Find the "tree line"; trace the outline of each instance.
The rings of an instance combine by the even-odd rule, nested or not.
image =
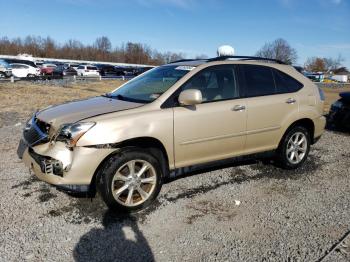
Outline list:
[[[62,44],[60,44],[50,37],[30,36],[22,38],[19,37],[11,39],[4,37],[0,37],[0,54],[7,55],[15,55],[23,53],[27,53],[34,56],[39,57],[79,60],[87,60],[126,63],[158,65],[185,58],[186,54],[182,53],[168,52],[160,52],[152,48],[145,44],[139,43],[128,42],[119,46],[113,46],[110,40],[106,36],[98,37],[92,45],[82,43],[76,40],[69,40]],[[266,43],[256,52],[256,56],[273,59],[276,59],[288,64],[292,64],[296,63],[298,57],[297,52],[285,39],[279,38],[271,42]],[[327,72],[348,71],[342,64],[344,60],[340,54],[337,58],[332,58],[312,57],[308,58],[304,66],[306,70],[317,72]],[[200,55],[194,58],[208,58],[204,55]]]
[[[26,53],[38,57],[56,58],[63,59],[100,61],[126,63],[158,65],[181,59],[185,57],[185,54],[172,52],[160,52],[151,48],[146,44],[129,42],[113,47],[110,40],[106,36],[98,37],[92,45],[86,45],[76,40],[69,40],[62,44],[60,44],[50,37],[45,38],[38,36],[32,36],[30,35],[23,38],[19,37],[11,39],[4,37],[0,37],[0,54],[5,55],[16,55]]]

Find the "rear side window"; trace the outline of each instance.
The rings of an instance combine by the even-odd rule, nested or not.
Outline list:
[[[241,65],[245,79],[246,85],[246,96],[249,97],[262,96],[267,95],[271,95],[276,93],[274,80],[271,68],[263,66],[253,65]]]
[[[97,67],[89,66],[86,68],[89,70],[97,70]]]
[[[281,93],[296,92],[300,90],[303,86],[303,84],[302,84],[290,76],[278,70],[274,69],[273,68],[273,72],[275,80],[276,85],[277,93]]]

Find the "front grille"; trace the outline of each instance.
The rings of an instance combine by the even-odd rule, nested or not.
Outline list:
[[[40,143],[43,143],[48,141],[48,137],[49,125],[42,121],[41,121],[34,116],[26,126],[24,130],[23,135],[24,138],[29,145],[30,146],[34,146]]]

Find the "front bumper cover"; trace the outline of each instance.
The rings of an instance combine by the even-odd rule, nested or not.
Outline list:
[[[92,180],[96,171],[103,160],[116,150],[115,148],[106,148],[102,149],[98,148],[76,147],[72,149],[67,148],[63,143],[58,142],[54,144],[48,143],[31,147],[25,147],[23,151],[22,158],[26,166],[30,168],[39,179],[55,186],[59,189],[72,192],[85,192],[89,191]],[[22,151],[19,148],[18,151]]]

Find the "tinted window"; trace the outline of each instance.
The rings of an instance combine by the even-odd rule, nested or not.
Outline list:
[[[86,68],[89,70],[97,70],[97,67],[89,66]]]
[[[290,76],[278,70],[273,70],[277,91],[279,93],[295,92],[301,89],[303,86],[302,84]]]
[[[191,89],[199,89],[202,93],[203,101],[206,102],[223,100],[236,98],[239,97],[238,87],[237,89],[234,67],[232,66],[214,66],[203,70],[198,73],[187,82],[182,88],[182,90]]]
[[[242,65],[246,83],[246,96],[251,97],[257,96],[270,95],[275,94],[275,85],[273,77],[271,68],[263,66],[251,65]]]
[[[84,69],[84,66],[78,66],[78,69]]]

